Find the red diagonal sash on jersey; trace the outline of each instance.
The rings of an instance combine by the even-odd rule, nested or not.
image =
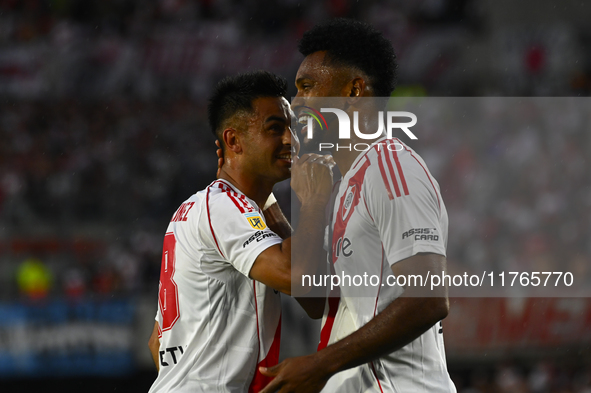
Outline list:
[[[318,346],[317,351],[324,349],[328,344],[331,334],[334,323],[335,318],[338,310],[340,299],[340,287],[336,286],[330,293],[328,299],[328,311],[326,321],[322,327],[320,337],[320,341]],[[330,265],[331,274],[335,274],[333,265]]]
[[[337,286],[330,291],[328,298],[328,308],[327,317],[321,329],[320,340],[317,350],[319,351],[325,348],[329,342],[335,318],[338,310],[340,298],[340,288]],[[342,180],[338,180],[333,186],[330,202],[326,212],[328,216],[327,221],[329,224],[329,244],[332,244],[333,233],[332,230],[332,224],[334,211],[334,207],[340,184]],[[329,263],[330,274],[335,275],[334,265]],[[329,256],[328,260],[332,260],[332,251],[329,250]]]
[[[334,228],[332,236],[332,242],[331,246],[332,250],[332,261],[333,265],[337,261],[339,253],[338,247],[341,243],[349,220],[352,215],[355,208],[359,202],[361,194],[362,185],[366,171],[370,164],[369,159],[365,158],[365,161],[361,167],[349,181],[345,192],[340,200],[336,218],[334,220]],[[347,196],[352,192],[352,200],[347,201]]]

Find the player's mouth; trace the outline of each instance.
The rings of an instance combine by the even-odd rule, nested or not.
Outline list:
[[[276,157],[279,161],[284,162],[289,165],[291,166],[292,162],[292,156],[291,152],[287,152],[289,153],[283,153],[276,156]]]
[[[312,117],[308,115],[302,114],[300,114],[298,118],[298,123],[301,124],[307,125],[308,122]]]

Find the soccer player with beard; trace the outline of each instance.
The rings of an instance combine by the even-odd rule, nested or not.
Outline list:
[[[340,149],[332,153],[343,177],[336,189],[329,227],[329,263],[336,274],[359,275],[364,273],[381,277],[381,284],[373,288],[373,297],[361,296],[352,287],[340,285],[340,297],[302,302],[311,317],[324,313],[319,351],[310,355],[288,359],[273,368],[260,368],[263,374],[275,378],[262,392],[336,392],[340,393],[377,392],[456,392],[448,373],[440,321],[447,316],[449,309],[446,287],[441,287],[426,295],[414,286],[397,287],[387,284],[387,278],[413,275],[440,274],[445,270],[448,217],[438,184],[419,155],[397,138],[380,137],[367,151]],[[342,97],[347,104],[343,108],[353,120],[353,111],[367,112],[363,98],[390,96],[395,84],[396,68],[395,55],[390,42],[371,26],[352,20],[338,19],[316,26],[305,33],[298,47],[304,57],[296,76],[297,95],[292,104],[293,111],[305,121],[304,108],[320,105],[323,97]],[[368,118],[359,121],[363,134],[375,130],[378,124]],[[338,125],[328,117],[328,130],[338,130]],[[348,143],[368,142],[352,134]],[[335,135],[323,135],[319,140],[335,142]],[[374,113],[384,108],[376,107]]]
[[[159,373],[149,392],[258,392],[271,380],[259,372],[259,367],[276,365],[278,361],[281,320],[280,291],[290,295],[292,274],[315,273],[314,262],[322,251],[322,240],[325,224],[316,218],[323,215],[330,195],[332,158],[306,154],[297,160],[297,139],[291,133],[292,112],[286,99],[286,81],[268,72],[260,71],[227,78],[219,83],[209,103],[209,119],[212,130],[223,147],[224,162],[216,181],[187,199],[173,215],[164,238],[156,320],[149,346]],[[302,203],[303,230],[284,240],[268,227],[263,211],[275,184],[291,177],[291,186]],[[297,268],[291,268],[292,246],[300,249],[295,261]]]

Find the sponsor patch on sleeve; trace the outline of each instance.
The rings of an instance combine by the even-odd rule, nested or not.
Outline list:
[[[244,213],[244,215],[247,219],[252,228],[258,230],[263,230],[267,227],[264,221],[258,212],[250,212],[248,213]]]
[[[417,240],[437,241],[439,240],[439,236],[436,228],[414,228],[407,231],[402,234],[402,239],[404,240],[406,238]]]
[[[248,240],[243,243],[243,248],[256,241],[257,243],[267,238],[271,237],[275,237],[277,236],[275,233],[271,232],[257,231],[251,236],[250,236]]]

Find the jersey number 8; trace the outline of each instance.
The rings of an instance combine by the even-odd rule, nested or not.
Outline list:
[[[175,270],[175,251],[176,241],[174,233],[167,233],[164,238],[159,288],[158,298],[160,310],[162,317],[162,332],[171,329],[180,316],[178,300],[178,293],[177,286],[173,278]]]

